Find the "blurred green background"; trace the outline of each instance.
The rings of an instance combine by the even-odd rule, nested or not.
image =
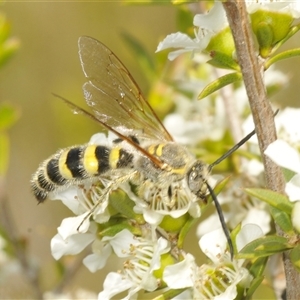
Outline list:
[[[11,23],[13,36],[20,38],[21,46],[16,55],[0,72],[0,101],[9,101],[18,107],[21,112],[21,118],[9,132],[11,141],[11,154],[6,186],[10,206],[17,230],[25,239],[32,259],[42,267],[43,289],[50,289],[58,282],[50,250],[50,241],[62,219],[72,214],[59,202],[47,202],[38,206],[30,191],[29,182],[31,175],[37,169],[38,164],[61,148],[76,144],[86,143],[95,132],[99,131],[99,126],[86,118],[73,115],[69,109],[50,93],[54,93],[64,96],[85,108],[81,87],[84,82],[84,78],[79,61],[77,44],[78,36],[87,35],[102,41],[124,62],[144,91],[149,85],[140,67],[121,36],[125,31],[140,41],[154,57],[157,45],[166,35],[176,31],[176,8],[170,5],[144,6],[125,5],[120,2],[107,2],[103,1],[93,2],[28,2],[24,1],[12,2],[7,1],[0,9]],[[72,286],[85,288],[98,292],[102,289],[103,277],[109,269],[93,275],[83,266],[73,280]],[[292,103],[299,105],[297,91],[292,89],[288,95],[283,91],[276,95],[277,100],[290,101],[282,103],[283,106]],[[300,70],[294,60],[290,60],[283,68],[288,75],[293,75],[291,83],[296,82],[300,75]],[[26,282],[16,280],[10,283],[22,290],[24,284],[24,299],[26,294]],[[294,62],[295,70],[290,70]],[[117,270],[119,266],[114,266],[113,270]]]

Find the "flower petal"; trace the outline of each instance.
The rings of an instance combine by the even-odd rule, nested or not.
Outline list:
[[[163,280],[165,281],[169,288],[179,289],[180,288],[194,287],[194,283],[193,272],[196,267],[194,257],[190,254],[188,253],[183,261],[180,262],[173,265],[170,265],[165,268],[163,274]]]
[[[206,14],[199,14],[195,15],[193,23],[196,26],[205,29],[216,32],[220,31],[222,29],[228,24],[225,12],[221,3],[222,2],[215,2],[215,3],[212,9]]]
[[[244,225],[236,237],[236,242],[237,250],[239,251],[246,245],[252,241],[259,238],[263,236],[263,232],[261,228],[258,225],[254,224],[248,224]]]
[[[270,158],[278,165],[284,167],[297,173],[300,173],[300,156],[298,152],[287,143],[285,141],[278,139],[272,143],[268,146],[264,153]]]
[[[294,201],[300,200],[300,174],[296,174],[286,185],[285,191],[289,198],[289,200],[293,202]]]
[[[133,234],[128,230],[124,229],[113,237],[105,237],[101,240],[104,241],[109,241],[109,242],[113,249],[115,253],[118,257],[128,257],[129,248],[133,245],[134,245],[138,243],[137,239],[135,239]]]
[[[195,46],[195,42],[187,35],[180,32],[176,32],[178,33],[173,33],[169,35],[161,42],[159,44],[156,51],[157,52],[170,48],[178,48],[193,47]]]
[[[300,217],[299,219],[300,213],[300,201],[297,201],[294,206],[292,212],[292,223],[294,227],[298,232],[299,234],[300,230]]]
[[[112,251],[110,244],[107,244],[103,246],[101,250],[102,250],[101,253],[94,253],[84,258],[83,263],[90,271],[91,272],[93,273],[100,269],[102,269],[106,264],[108,257],[111,255]]]
[[[244,228],[247,224],[252,225],[257,225],[263,233],[268,234],[266,233],[270,232],[270,225],[271,219],[270,214],[260,208],[254,207],[250,207],[247,214],[243,219],[242,221],[242,225]]]
[[[108,300],[112,298],[114,296],[122,292],[131,288],[132,286],[132,281],[129,280],[125,278],[122,278],[122,275],[114,272],[110,272],[106,277],[103,286],[104,287],[103,291],[99,293],[98,298],[100,300]]]
[[[78,187],[76,186],[71,186],[66,189],[67,190],[62,190],[54,193],[50,193],[49,195],[49,199],[52,200],[58,200],[62,201],[64,205],[68,207],[74,214],[78,215],[83,213],[84,211],[82,207],[78,201],[76,200],[78,196]]]
[[[224,254],[226,249],[227,243],[227,241],[223,231],[221,228],[218,229],[210,232],[202,236],[199,241],[199,245],[204,254],[208,256],[213,262],[217,262],[220,255]]]
[[[65,218],[57,229],[62,238],[66,240],[69,237],[75,234],[75,235],[79,233],[86,233],[89,228],[90,223],[89,218],[85,218],[89,213],[90,212],[86,212],[85,214],[75,217],[73,217]]]
[[[84,233],[86,234],[81,234],[73,235],[66,240],[64,239],[58,234],[53,237],[51,241],[51,251],[52,255],[56,260],[60,259],[63,255],[74,255],[79,253],[89,244],[95,239],[95,235],[91,233]]]

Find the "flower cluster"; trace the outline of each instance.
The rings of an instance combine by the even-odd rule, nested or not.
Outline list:
[[[136,299],[139,293],[160,291],[167,297],[193,299],[235,299],[244,297],[250,288],[255,276],[263,278],[261,274],[252,274],[248,266],[254,265],[259,255],[256,251],[263,238],[271,229],[271,218],[266,203],[259,201],[255,195],[246,195],[240,188],[264,186],[262,164],[258,157],[257,144],[253,141],[251,150],[237,163],[233,160],[220,170],[235,173],[218,197],[221,205],[228,208],[224,215],[227,225],[233,232],[231,237],[235,254],[233,258],[229,252],[226,238],[215,213],[199,224],[197,231],[200,248],[210,261],[201,265],[196,262],[195,255],[184,250],[183,245],[190,227],[206,207],[208,197],[193,193],[187,179],[180,180],[165,178],[156,170],[148,169],[161,180],[142,178],[133,166],[131,171],[121,172],[117,170],[104,176],[86,180],[50,194],[52,200],[61,200],[76,216],[64,219],[58,228],[58,232],[51,242],[51,251],[56,260],[65,255],[76,255],[89,246],[92,252],[84,258],[83,263],[92,273],[104,268],[113,254],[120,260],[119,269],[107,275],[97,299],[108,299],[125,292],[125,299]],[[215,161],[221,154],[217,150],[221,143],[225,144],[220,152],[233,146],[228,141],[229,122],[223,94],[212,99],[205,99],[199,104],[197,100],[199,80],[183,89],[189,92],[190,97],[175,97],[176,108],[164,119],[165,126],[174,137],[174,141],[196,148],[196,155]],[[194,39],[180,32],[168,36],[158,45],[157,52],[169,48],[180,48],[167,56],[172,60],[186,52],[192,52],[196,63],[203,60],[199,59],[198,52],[211,55],[211,64],[239,72],[232,38],[221,2],[216,1],[209,13],[194,16],[195,35]],[[281,42],[295,30],[291,21],[299,17],[299,5],[295,3],[259,1],[246,1],[253,31],[257,39],[257,51],[264,62],[268,61]],[[298,110],[286,109],[276,117],[279,135],[284,140],[278,140],[267,149],[266,154],[280,165],[296,173],[286,185],[286,191],[292,201],[297,201],[293,214],[293,225],[300,232],[297,215],[300,205],[300,155],[295,149],[299,149],[300,126],[295,125],[300,120]],[[235,115],[240,120],[249,113],[244,89],[231,90],[232,97],[238,97],[240,101],[235,108]],[[90,141],[90,145],[105,145],[111,148],[116,137],[112,135],[96,134]],[[208,96],[225,85],[222,80],[206,90]],[[215,188],[217,179],[202,171],[201,176],[207,176],[206,183]],[[132,153],[138,151],[122,140],[119,145]],[[275,71],[270,70],[264,80],[268,85],[268,75],[273,85]],[[276,30],[279,21],[287,23],[285,30]],[[203,154],[198,149],[199,143],[203,143]],[[282,84],[286,79],[282,76],[278,79]],[[170,151],[173,160],[178,158]],[[184,172],[179,167],[175,173]],[[242,128],[242,122],[238,122],[238,127]],[[263,32],[268,39],[262,39]],[[245,258],[254,259],[249,263]],[[165,146],[160,144],[156,150]]]
[[[200,240],[205,245],[200,247],[209,257],[212,261],[212,265],[197,266],[192,254],[186,253],[178,245],[178,234],[188,220],[199,217],[201,213],[197,197],[190,190],[185,181],[172,183],[172,189],[176,200],[171,207],[164,203],[164,197],[163,190],[154,193],[145,187],[137,194],[127,182],[118,182],[117,178],[108,179],[104,177],[96,180],[86,180],[77,185],[73,184],[67,188],[50,194],[52,200],[60,200],[73,211],[76,216],[64,219],[58,228],[58,232],[51,242],[51,250],[55,260],[67,255],[76,255],[90,245],[92,253],[86,256],[83,261],[84,265],[92,272],[102,269],[106,265],[109,258],[114,254],[123,262],[123,267],[117,272],[112,272],[108,274],[104,283],[104,289],[99,295],[99,299],[109,299],[122,292],[127,291],[126,299],[131,299],[140,291],[151,292],[162,288],[175,289],[186,289],[186,293],[190,293],[195,298],[205,299],[209,297],[213,298],[218,294],[229,293],[233,300],[238,288],[247,289],[252,277],[238,261],[232,263],[226,248],[226,241],[223,231],[218,230],[218,237],[211,237],[211,233],[204,234]],[[116,137],[112,135],[97,134],[91,138],[90,144],[101,143],[109,146]],[[189,283],[178,285],[179,278],[185,277],[189,269],[194,269],[193,277]],[[219,247],[222,253],[216,254],[213,259],[210,254],[211,250],[208,241],[217,240],[219,244],[212,243],[211,247]],[[224,281],[216,283],[216,278],[221,274]],[[211,178],[209,183],[213,185]],[[221,283],[222,288],[218,287]]]
[[[187,35],[179,32],[168,35],[158,46],[156,52],[171,48],[181,48],[168,54],[168,59],[173,60],[182,53],[189,52],[193,53],[208,51],[215,54],[216,51],[221,51],[225,54],[234,56],[234,48],[233,41],[227,36],[228,24],[224,10],[221,1],[215,1],[213,8],[206,14],[199,14],[195,15],[193,23],[195,27],[195,38],[193,39]],[[272,48],[277,43],[288,35],[291,28],[292,21],[300,17],[300,8],[299,1],[261,1],[245,1],[249,15],[250,14],[253,30],[261,47],[260,54],[264,57],[270,54]]]

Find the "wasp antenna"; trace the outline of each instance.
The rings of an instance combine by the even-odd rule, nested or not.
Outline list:
[[[210,172],[213,167],[221,162],[229,156],[239,148],[247,141],[256,133],[254,129],[252,132],[251,132],[239,142],[224,154],[218,159],[210,165],[209,166],[209,170]]]
[[[213,190],[210,185],[206,182],[207,187],[215,205],[219,218],[223,231],[226,237],[229,248],[230,253],[231,257],[231,260],[233,260],[234,250],[232,241],[230,235],[230,233],[226,225],[226,224],[222,210],[222,209]]]
[[[213,167],[221,162],[229,156],[239,148],[246,142],[256,133],[255,129],[247,135],[239,142],[233,147],[229,150],[227,152],[214,162],[208,167],[209,171],[211,171]],[[280,109],[277,109],[274,114],[274,117],[278,114],[279,110]]]

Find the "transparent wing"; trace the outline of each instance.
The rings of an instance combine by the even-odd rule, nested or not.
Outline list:
[[[79,54],[83,71],[88,80],[83,86],[84,93],[87,104],[92,108],[97,119],[123,134],[127,131],[138,130],[146,138],[165,141],[173,141],[171,136],[160,121],[151,107],[143,97],[139,88],[129,72],[121,62],[108,48],[98,41],[92,38],[83,36],[79,38],[78,44],[79,46]]]

